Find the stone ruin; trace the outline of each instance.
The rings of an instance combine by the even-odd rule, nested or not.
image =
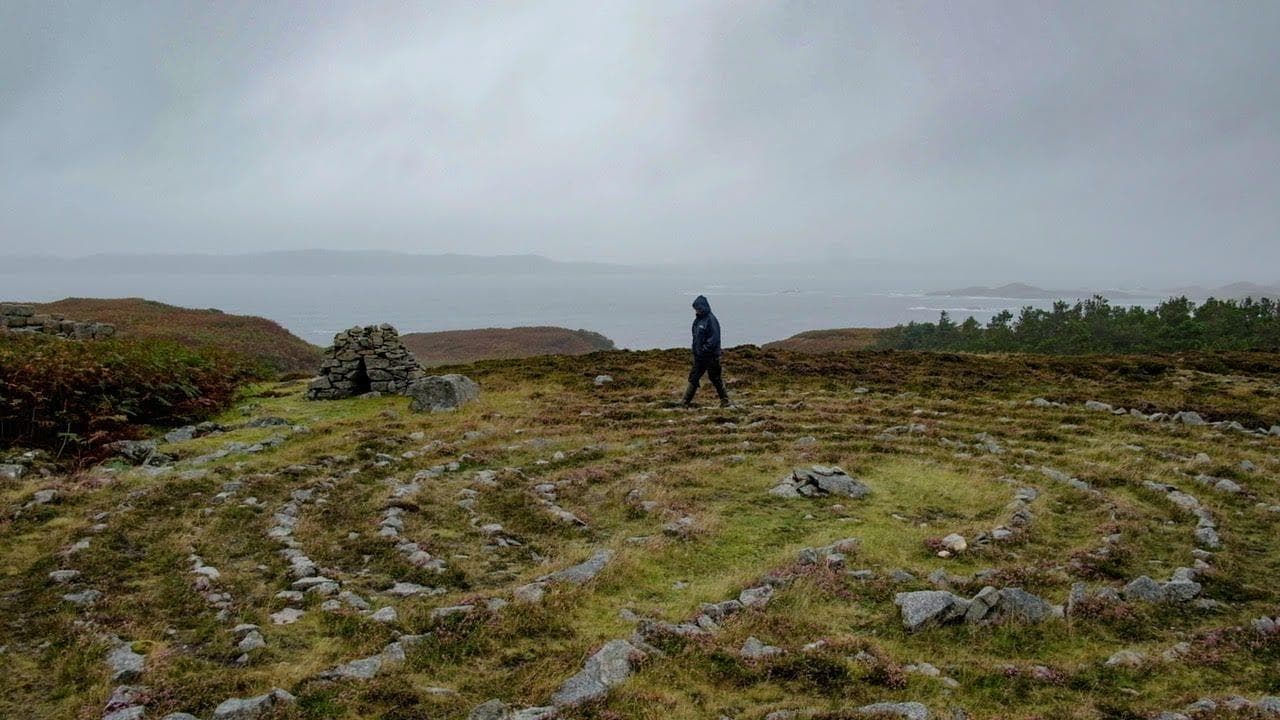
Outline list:
[[[356,396],[371,392],[391,394],[405,394],[410,384],[426,376],[424,369],[401,342],[397,331],[392,325],[385,324],[356,327],[336,334],[332,346],[325,351],[319,376],[308,385],[307,399],[336,399]]]
[[[108,338],[115,335],[116,328],[112,324],[70,320],[59,314],[36,313],[34,307],[30,305],[11,303],[0,303],[0,332],[28,333],[50,335],[68,339],[87,340]]]

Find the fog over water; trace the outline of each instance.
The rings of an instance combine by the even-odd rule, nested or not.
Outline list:
[[[551,325],[600,331],[624,348],[678,347],[687,344],[693,296],[706,293],[722,323],[726,345],[757,344],[782,339],[800,331],[838,327],[879,327],[912,320],[936,320],[940,310],[948,310],[957,320],[972,315],[984,321],[1001,309],[1027,305],[1048,306],[1049,300],[927,296],[918,288],[888,289],[869,282],[855,283],[837,275],[795,271],[717,272],[637,270],[613,273],[405,276],[332,276],[56,274],[49,276],[0,274],[0,299],[53,300],[68,296],[121,297],[140,296],[189,307],[215,307],[227,312],[267,316],[308,341],[326,346],[336,331],[358,324],[390,322],[402,332],[536,325]],[[1162,295],[1117,301],[1129,304],[1154,304]]]

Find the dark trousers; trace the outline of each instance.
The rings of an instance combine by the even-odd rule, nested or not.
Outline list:
[[[701,378],[705,373],[722,400],[727,400],[728,395],[723,383],[720,357],[713,355],[709,356],[695,356],[688,378],[689,386],[688,394],[690,399],[699,386]]]

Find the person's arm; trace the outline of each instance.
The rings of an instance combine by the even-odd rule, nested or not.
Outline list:
[[[702,354],[710,354],[719,346],[720,340],[720,330],[718,320],[712,316],[706,324],[706,336],[700,348]]]
[[[704,350],[706,330],[706,323],[698,321],[693,322],[693,340],[692,345],[695,354],[702,354]]]

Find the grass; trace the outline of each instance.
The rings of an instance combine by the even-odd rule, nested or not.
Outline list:
[[[882,333],[882,328],[837,328],[802,332],[783,340],[767,343],[764,348],[774,350],[783,350],[806,353],[825,353],[874,349]]]
[[[1280,643],[1228,630],[1277,609],[1277,515],[1256,505],[1280,503],[1280,440],[1084,411],[1085,398],[1162,411],[1196,409],[1209,418],[1274,423],[1280,418],[1280,363],[1265,354],[1183,355],[1137,359],[858,353],[817,355],[735,348],[724,359],[730,388],[742,409],[678,409],[685,358],[680,352],[614,352],[454,365],[482,384],[482,399],[451,414],[411,415],[404,397],[305,402],[302,382],[255,385],[219,421],[229,425],[269,414],[308,427],[272,450],[186,465],[232,440],[253,443],[282,430],[245,428],[163,447],[180,458],[177,468],[159,476],[116,465],[0,486],[0,632],[8,671],[0,680],[0,716],[96,718],[113,686],[102,661],[108,633],[128,639],[147,656],[148,717],[182,709],[204,717],[222,699],[284,687],[300,697],[291,718],[457,717],[493,696],[515,704],[541,705],[596,647],[632,631],[621,610],[677,623],[777,571],[792,578],[769,605],[734,617],[719,635],[680,644],[646,663],[602,703],[566,713],[581,718],[761,718],[771,710],[811,708],[837,718],[866,701],[918,700],[939,714],[959,706],[975,717],[1092,718],[1145,715],[1207,696],[1276,694]],[[1206,595],[1226,603],[1217,611],[1131,605],[1115,616],[1079,617],[1032,626],[949,626],[905,633],[892,598],[897,591],[933,588],[926,576],[938,568],[958,577],[991,568],[1002,585],[1020,585],[1059,604],[1077,579],[1118,588],[1141,573],[1161,579],[1191,560],[1193,518],[1141,485],[1145,479],[1174,484],[1197,496],[1221,521],[1224,544],[1204,582]],[[377,606],[395,606],[399,619],[388,627],[351,612],[327,613],[310,597],[302,621],[277,627],[268,620],[290,578],[267,528],[293,489],[324,486],[324,503],[304,505],[293,537],[324,572]],[[585,586],[555,585],[539,605],[517,604],[457,621],[432,619],[432,608],[510,596],[513,588],[583,559],[600,546],[616,553],[603,573]],[[451,461],[461,467],[423,480],[407,503],[404,534],[449,564],[441,576],[413,567],[377,530],[394,481]],[[837,463],[874,489],[864,500],[776,499],[766,493],[792,466]],[[928,542],[953,531],[972,537],[1007,521],[1014,492],[1025,485],[1039,488],[1032,525],[1017,540],[939,559]],[[316,675],[340,663],[375,653],[398,632],[433,634],[399,666],[368,681],[326,682]],[[869,582],[795,564],[799,550],[849,537],[861,540],[847,566],[877,571]],[[88,610],[68,607],[46,574],[75,567],[104,598]],[[221,621],[193,586],[191,552],[222,572],[217,586],[234,600]],[[240,667],[230,628],[240,621],[261,624],[269,646]],[[543,511],[533,487],[554,482],[558,503],[588,522],[586,530],[560,524]],[[1196,471],[1234,477],[1249,496],[1221,496],[1191,480]],[[445,587],[440,597],[395,599],[380,592],[397,580]],[[787,651],[778,659],[749,663],[736,650],[752,635]],[[1051,481],[1038,471],[1042,464],[1073,474],[1101,491],[1096,497]],[[1108,667],[1103,662],[1120,649],[1139,649],[1153,660],[1139,670]],[[1117,552],[1103,563],[1077,564],[1112,532],[1121,534]],[[498,522],[523,546],[494,549],[479,524]],[[696,523],[688,539],[665,536],[662,525],[688,514]],[[901,670],[919,661],[932,663],[959,686]],[[57,486],[60,502],[23,510],[34,490]],[[995,455],[971,446],[975,433],[988,432],[1006,451]],[[1180,640],[1193,643],[1191,656],[1167,663],[1159,655]],[[926,432],[878,439],[887,427],[923,423]],[[1027,406],[1037,395],[1070,404],[1065,409]],[[226,503],[213,500],[230,480],[244,484]],[[900,585],[885,578],[895,568],[918,578]],[[456,501],[474,492],[476,521]],[[85,536],[90,548],[66,557],[60,553]],[[498,471],[493,486],[475,481],[481,468]],[[966,581],[955,592],[975,593],[982,581]],[[870,664],[852,659],[860,650],[880,658]],[[611,374],[616,382],[596,388],[596,374]],[[1190,459],[1200,451],[1211,457],[1203,468]]]

